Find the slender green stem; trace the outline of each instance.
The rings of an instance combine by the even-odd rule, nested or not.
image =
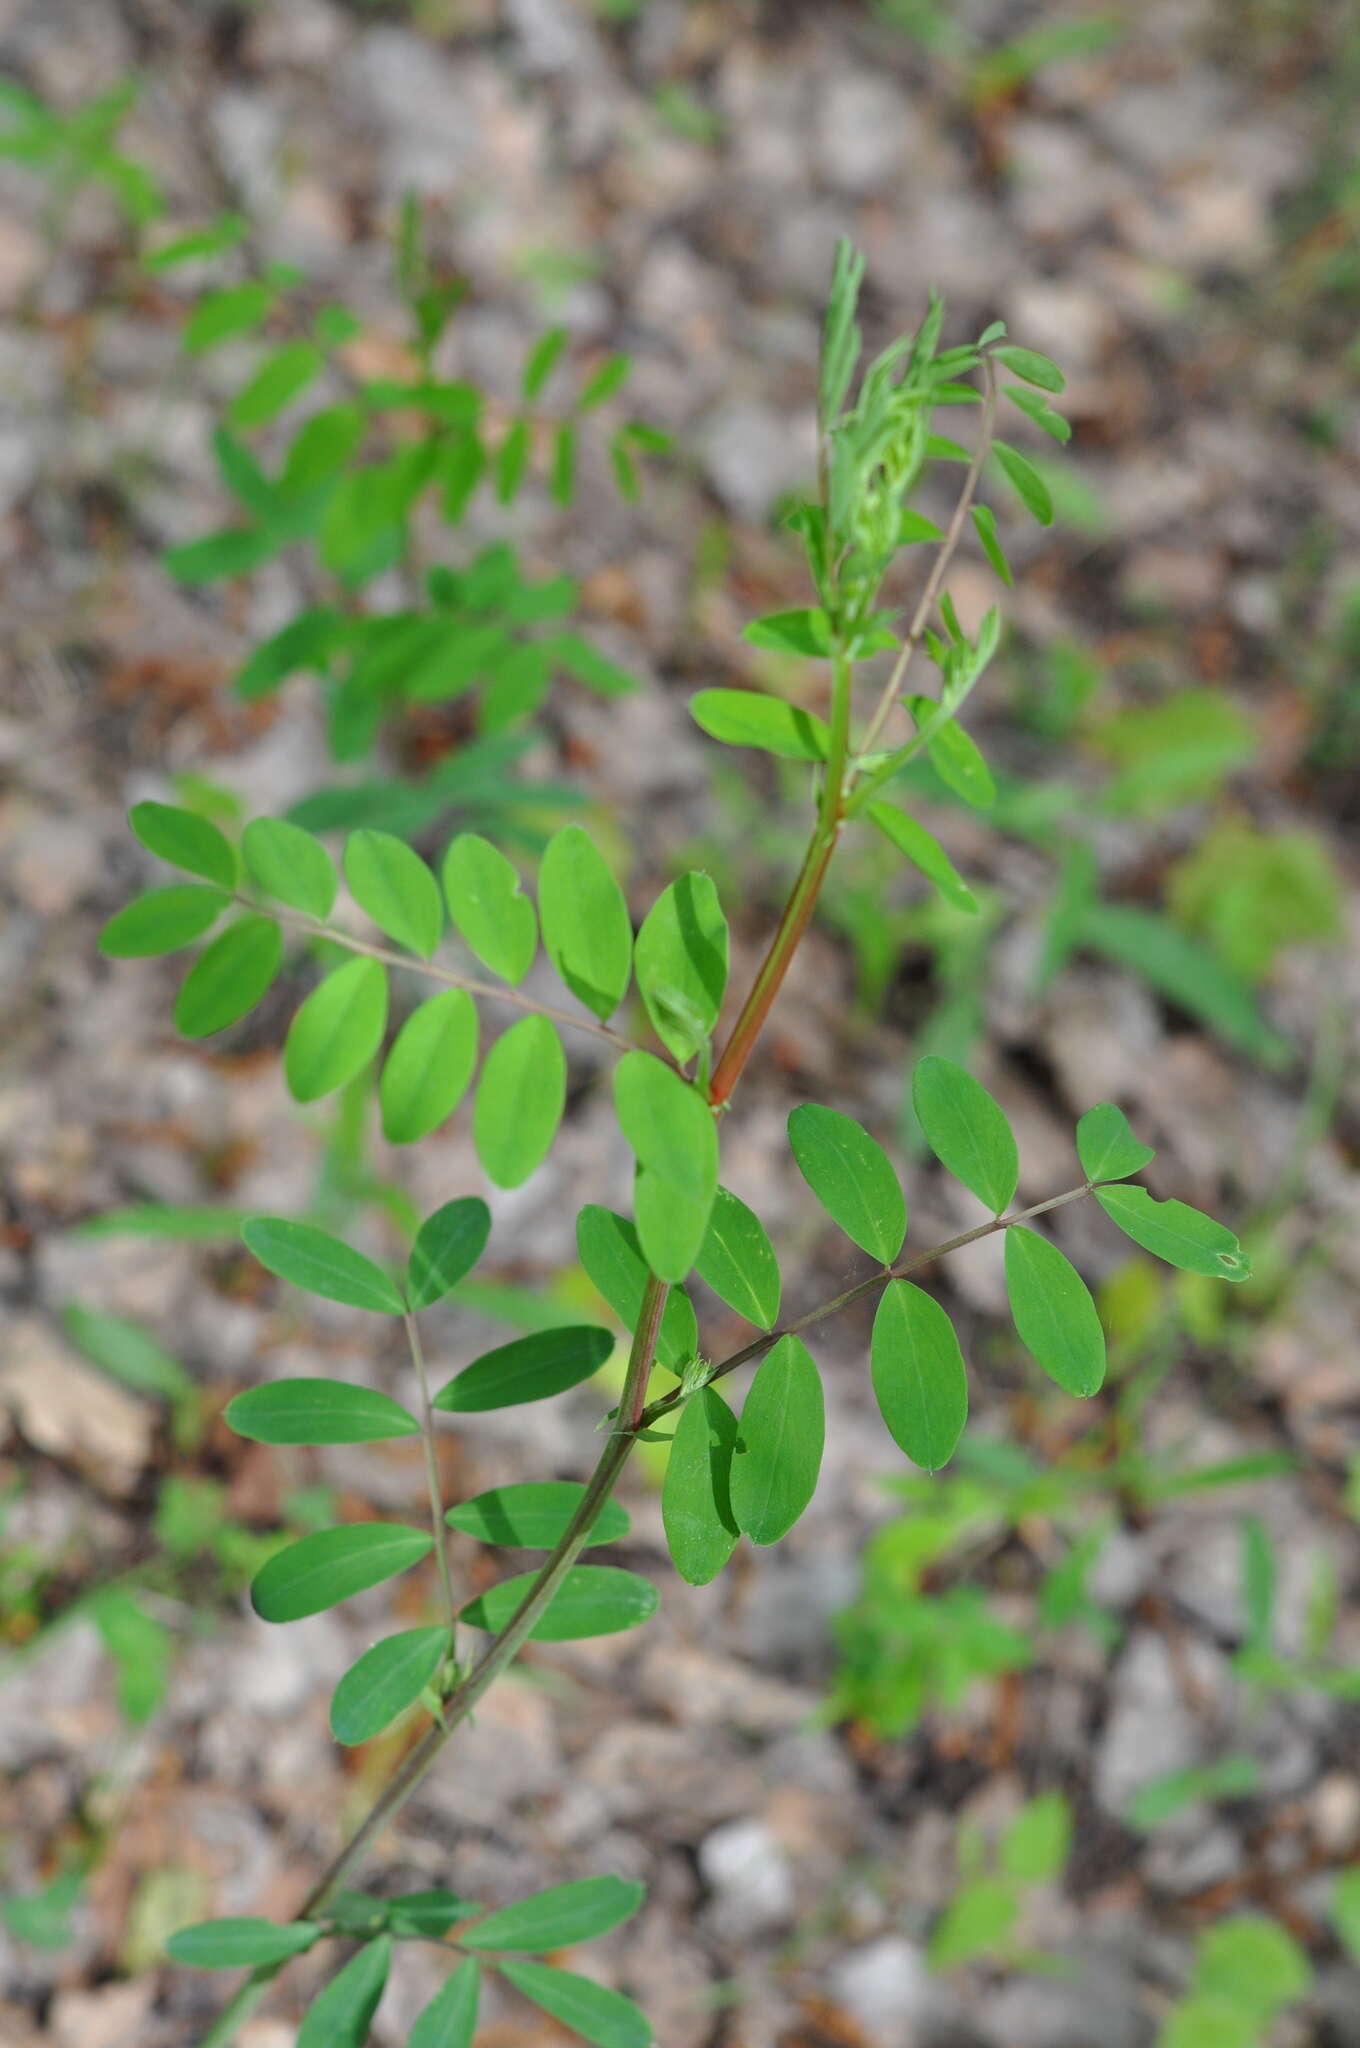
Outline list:
[[[411,1357],[418,1381],[421,1410],[421,1431],[426,1479],[435,1549],[445,1610],[450,1633],[450,1654],[455,1654],[457,1613],[448,1552],[448,1533],[443,1518],[444,1510],[437,1465],[434,1420],[427,1370],[415,1315],[407,1311],[403,1319]]]
[[[255,913],[266,915],[306,936],[327,940],[363,957],[408,970],[449,986],[486,998],[502,1001],[521,1009],[545,1017],[564,1028],[584,1032],[602,1040],[621,1052],[638,1049],[630,1039],[592,1018],[572,1014],[533,999],[516,988],[457,973],[415,956],[360,940],[345,932],[270,903],[266,908],[237,891],[236,900]]]
[[[962,533],[992,441],[997,399],[996,375],[989,353],[982,356],[984,380],[983,406],[976,446],[957,502],[895,662],[857,751],[871,753],[900,691],[908,667],[920,643]]]

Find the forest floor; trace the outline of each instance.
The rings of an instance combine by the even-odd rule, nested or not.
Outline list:
[[[579,577],[589,632],[646,686],[610,702],[562,686],[529,763],[624,819],[637,908],[686,861],[720,879],[742,979],[789,879],[798,790],[721,764],[685,713],[693,688],[754,678],[744,621],[807,596],[777,508],[810,471],[819,312],[839,234],[867,251],[870,340],[913,326],[934,283],[957,339],[994,318],[1065,366],[1074,437],[1050,530],[1000,507],[1019,581],[973,731],[1046,828],[934,806],[928,820],[985,899],[976,937],[867,855],[852,857],[797,967],[731,1125],[724,1171],[785,1248],[790,1300],[809,1303],[855,1274],[787,1171],[783,1119],[809,1093],[897,1138],[921,1242],[967,1227],[979,1212],[915,1147],[903,1100],[912,1057],[926,1045],[972,1064],[1013,1118],[1031,1200],[1070,1183],[1075,1116],[1113,1098],[1160,1153],[1150,1182],[1245,1229],[1259,1278],[1230,1291],[1157,1280],[1084,1204],[1061,1239],[1100,1285],[1118,1370],[1095,1415],[1037,1397],[1007,1327],[998,1243],[955,1261],[940,1281],[969,1338],[977,1437],[1027,1455],[894,1495],[903,1470],[872,1411],[863,1321],[830,1325],[816,1344],[832,1396],[823,1483],[795,1534],[694,1592],[667,1566],[653,1466],[628,1475],[625,1561],[661,1585],[661,1614],[640,1635],[535,1651],[487,1701],[384,1844],[382,1890],[442,1885],[495,1903],[594,1870],[646,1879],[642,1917],[582,1959],[642,2001],[669,2048],[1146,2048],[1185,1984],[1202,1930],[1239,1911],[1273,1916],[1306,1948],[1314,1978],[1269,2035],[1279,2048],[1360,2044],[1360,1980],[1329,1919],[1336,1873],[1360,1860],[1360,1063],[1360,423],[1359,46],[1347,6],[1204,0],[1114,4],[1086,53],[1048,57],[1023,31],[1095,16],[1085,7],[647,4],[177,5],[171,0],[2,0],[0,61],[28,89],[65,108],[138,75],[123,146],[155,169],[177,229],[239,205],[258,249],[358,310],[365,375],[399,345],[391,230],[409,189],[470,294],[451,331],[451,370],[505,394],[544,322],[636,360],[629,406],[677,437],[633,508],[589,466],[572,513],[534,492],[501,523],[531,566]],[[245,649],[299,599],[288,567],[200,592],[173,583],[160,553],[224,519],[209,437],[241,362],[229,349],[184,368],[179,287],[126,289],[108,202],[84,196],[49,251],[38,179],[0,159],[0,764],[0,1158],[0,1504],[0,1888],[0,2039],[11,2048],[192,2048],[216,1986],[155,1965],[167,1930],[207,1913],[289,1913],[395,1754],[332,1744],[326,1696],[392,1603],[385,1590],[283,1630],[250,1615],[242,1559],[324,1488],[342,1515],[416,1511],[423,1479],[406,1450],[275,1454],[212,1426],[177,1446],[162,1404],[93,1371],[70,1338],[72,1303],[143,1323],[220,1402],[268,1369],[400,1372],[357,1313],[290,1308],[236,1247],[86,1229],[133,1202],[295,1213],[312,1201],[326,1126],[283,1095],[277,1006],[206,1049],[173,1034],[170,965],[101,960],[97,930],[148,873],[123,818],[186,771],[280,811],[317,780],[321,724],[309,684],[246,706],[227,687]],[[532,1291],[570,1267],[580,1203],[626,1204],[627,1163],[587,1070],[551,1164],[496,1208],[496,1280]],[[1015,1925],[948,1960],[941,1917],[1027,1797],[1061,1791],[1074,1822],[1067,1868],[1026,1885]],[[446,1435],[450,1491],[584,1470],[604,1403],[594,1387]],[[422,1206],[483,1185],[462,1117],[402,1167]],[[1082,843],[1100,879],[1078,944],[1047,982],[1036,969]],[[112,1657],[93,1593],[114,1583],[147,1585],[153,1637]],[[423,1950],[396,1974],[373,2040],[397,2048],[440,1971]],[[443,1370],[506,1336],[505,1325],[448,1312],[430,1339]],[[307,1963],[241,2035],[246,2048],[288,2048]],[[488,2006],[487,2048],[559,2038],[508,1993]],[[915,1591],[905,1563],[927,1507],[954,1523]],[[1105,1468],[1130,1416],[1153,1477],[1117,1484]],[[953,579],[965,621],[993,599],[980,558]],[[1265,1461],[1239,1485],[1167,1482],[1239,1459]],[[139,1721],[136,1688],[169,1642],[163,1699]],[[22,1907],[67,1872],[44,1930]]]

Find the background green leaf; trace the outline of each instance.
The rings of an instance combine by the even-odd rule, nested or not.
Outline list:
[[[932,1472],[948,1463],[963,1432],[969,1407],[966,1371],[955,1332],[947,1314],[933,1298],[906,1280],[893,1280],[885,1289],[875,1316],[871,1344],[872,1381],[880,1413],[895,1442],[913,1462]]]
[[[796,1336],[782,1337],[760,1364],[743,1405],[730,1472],[730,1497],[733,1516],[739,1528],[754,1542],[765,1545],[775,1542],[793,1526],[814,1495],[823,1452],[825,1431],[824,1400],[819,1372],[808,1350]]]

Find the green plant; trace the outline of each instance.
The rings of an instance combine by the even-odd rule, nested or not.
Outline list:
[[[1057,1791],[1039,1794],[1019,1809],[991,1850],[979,1828],[969,1825],[960,1828],[956,1848],[960,1885],[932,1930],[927,1954],[932,1967],[940,1970],[982,1960],[1017,1966],[1033,1960],[1016,1943],[1015,1932],[1029,1894],[1041,1887],[1056,1883],[1065,1868],[1071,1840],[1071,1815],[1067,1800]]]
[[[609,1328],[553,1322],[480,1356],[437,1391],[426,1369],[420,1318],[465,1284],[487,1247],[492,1216],[478,1195],[456,1195],[421,1221],[399,1273],[306,1219],[251,1217],[241,1233],[254,1257],[277,1278],[402,1327],[419,1396],[414,1411],[379,1391],[325,1378],[274,1381],[236,1396],[227,1420],[263,1443],[353,1443],[405,1436],[423,1444],[430,1523],[363,1521],[318,1529],[274,1552],[254,1577],[251,1599],[262,1618],[282,1624],[432,1560],[430,1620],[374,1644],[337,1686],[330,1713],[338,1739],[358,1744],[419,1707],[425,1729],[293,1923],[205,1922],[173,1937],[179,1961],[253,1972],[203,2042],[222,2048],[288,1958],[330,1938],[362,1942],[303,2022],[300,2044],[363,2040],[399,1939],[437,1939],[464,1957],[411,2036],[412,2048],[471,2041],[483,1962],[601,2048],[641,2048],[651,2029],[630,2000],[534,1957],[614,1927],[637,1907],[637,1886],[588,1878],[493,1912],[443,1892],[387,1901],[345,1890],[351,1872],[521,1646],[627,1630],[655,1611],[658,1590],[638,1573],[579,1558],[628,1527],[611,1493],[635,1446],[672,1431],[662,1504],[669,1549],[681,1576],[697,1586],[716,1578],[741,1538],[770,1545],[791,1529],[815,1492],[825,1433],[821,1382],[803,1333],[852,1304],[876,1303],[870,1351],[872,1386],[888,1432],[910,1460],[931,1472],[950,1461],[968,1417],[968,1375],[949,1316],[918,1281],[953,1248],[1000,1233],[1018,1338],[1065,1394],[1088,1399],[1105,1377],[1105,1337],[1090,1291],[1056,1245],[1025,1225],[1089,1194],[1132,1242],[1174,1266],[1215,1279],[1246,1280],[1250,1265],[1232,1233],[1198,1211],[1130,1184],[1152,1158],[1114,1104],[1097,1104],[1077,1124],[1075,1185],[1016,1210],[1017,1144],[1000,1106],[962,1067],[933,1055],[915,1067],[913,1110],[931,1152],[982,1204],[989,1220],[906,1257],[907,1205],[889,1156],[841,1110],[805,1102],[788,1119],[792,1159],[821,1209],[867,1257],[868,1273],[837,1296],[782,1321],[779,1258],[756,1214],[719,1181],[722,1126],[847,830],[869,826],[947,896],[966,890],[937,841],[889,795],[919,755],[964,801],[988,809],[996,785],[959,716],[998,644],[997,612],[965,634],[945,579],[969,525],[989,561],[1009,581],[995,516],[976,496],[989,464],[1040,521],[1052,516],[1048,492],[1027,456],[995,434],[1000,402],[1050,432],[1061,373],[993,325],[974,343],[942,350],[942,304],[862,370],[856,310],[863,260],[843,245],[836,263],[821,364],[819,492],[793,512],[818,602],[753,622],[750,644],[827,665],[826,709],[756,690],[702,689],[689,710],[711,738],[799,764],[813,812],[802,862],[766,954],[727,1031],[717,1033],[728,970],[728,922],[710,877],[688,872],[663,891],[636,929],[611,865],[579,824],[553,834],[538,865],[536,910],[517,867],[484,836],[458,833],[436,872],[402,839],[366,826],[349,834],[341,867],[354,909],[334,915],[341,879],[325,846],[295,822],[255,817],[234,841],[194,809],[146,802],[130,814],[141,844],[194,879],[141,895],[106,926],[101,945],[114,958],[180,950],[231,916],[193,961],[174,1005],[178,1029],[194,1039],[225,1032],[262,999],[293,948],[322,971],[287,1028],[282,1071],[296,1101],[315,1103],[376,1073],[377,1114],[390,1144],[416,1143],[453,1115],[478,1066],[481,1003],[517,1013],[482,1060],[470,1121],[478,1160],[494,1186],[519,1187],[550,1152],[567,1100],[563,1032],[586,1032],[613,1055],[612,1104],[636,1166],[632,1219],[589,1204],[576,1223],[582,1266],[629,1334],[628,1364],[596,1467],[586,1482],[520,1483],[447,1507],[434,1458],[435,1419],[551,1397],[594,1376],[615,1346]],[[542,1564],[461,1600],[445,1541],[446,1524],[482,1540],[546,1553]],[[723,1359],[707,1358],[685,1282],[693,1272],[753,1330]],[[932,461],[964,472],[952,516],[940,529],[906,502]],[[904,632],[886,587],[900,554],[934,549]],[[542,1002],[523,987],[540,944],[575,1008]],[[980,412],[972,451],[935,430],[936,407],[967,404]],[[936,667],[937,695],[903,688],[920,650]],[[855,704],[858,667],[886,654],[863,711]],[[757,1365],[739,1418],[726,1403],[727,1381]],[[463,949],[453,967],[436,962],[448,915]],[[356,935],[355,910],[382,936]]]
[[[1282,2011],[1307,1993],[1313,1975],[1305,1952],[1281,1924],[1262,1915],[1244,1914],[1219,1921],[1204,1932],[1198,1941],[1190,1986],[1163,2023],[1157,2037],[1157,2048],[1259,2048]]]

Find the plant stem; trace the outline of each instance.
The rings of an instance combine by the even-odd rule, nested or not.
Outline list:
[[[462,989],[472,994],[509,1003],[521,1009],[545,1017],[564,1028],[581,1031],[605,1041],[621,1053],[637,1049],[632,1041],[601,1022],[538,1002],[517,989],[446,970],[418,957],[356,939],[347,933],[272,904],[266,909],[237,891],[235,899],[257,915],[265,915],[309,937],[324,939],[363,957],[415,972],[448,986]]]
[[[908,667],[925,632],[930,615],[960,539],[992,441],[997,399],[996,375],[989,353],[983,352],[984,393],[982,413],[976,446],[957,502],[890,675],[857,750],[864,755],[871,752],[897,698]]]
[[[421,1409],[421,1432],[432,1529],[443,1598],[450,1634],[450,1654],[456,1654],[457,1613],[448,1552],[448,1533],[443,1520],[443,1504],[437,1465],[433,1414],[426,1365],[415,1316],[408,1311],[403,1318],[411,1356],[418,1380]]]

